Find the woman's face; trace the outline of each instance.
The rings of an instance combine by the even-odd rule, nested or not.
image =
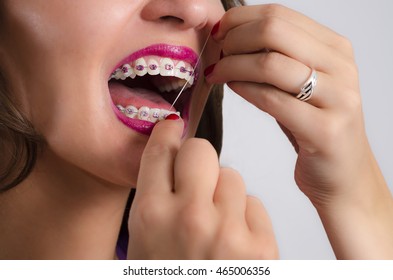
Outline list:
[[[194,66],[200,51],[212,27],[224,13],[220,0],[83,0],[75,1],[53,0],[5,0],[5,12],[0,33],[0,66],[5,74],[13,94],[18,100],[20,108],[46,140],[49,148],[57,157],[90,174],[115,184],[127,186],[135,184],[141,155],[155,121],[167,113],[174,98],[187,79],[193,86],[185,92],[173,110],[180,111],[185,123],[185,138],[194,134],[210,88],[204,81],[201,69],[219,58],[219,46],[209,41],[198,68]],[[195,81],[192,75],[195,67]]]

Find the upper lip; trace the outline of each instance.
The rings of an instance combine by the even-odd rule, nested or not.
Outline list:
[[[154,55],[174,59],[181,60],[190,64],[195,68],[196,64],[198,60],[198,56],[196,52],[190,48],[185,46],[180,46],[165,44],[154,44],[142,49],[135,52],[129,55],[118,63],[112,70],[111,73],[123,65],[129,63],[138,59],[144,56]]]

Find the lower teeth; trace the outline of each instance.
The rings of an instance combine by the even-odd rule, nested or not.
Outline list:
[[[165,119],[168,115],[173,113],[178,115],[179,116],[180,116],[180,112],[174,112],[164,109],[152,108],[151,110],[148,106],[143,106],[138,109],[135,107],[131,105],[124,107],[121,105],[116,105],[116,106],[120,112],[121,112],[126,116],[131,119],[137,119],[147,121],[154,123]]]

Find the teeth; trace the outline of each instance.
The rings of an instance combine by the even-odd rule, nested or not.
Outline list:
[[[181,80],[164,83],[160,80],[155,80],[153,81],[160,92],[168,92],[181,89],[187,81],[186,89],[191,87],[195,81],[194,70],[188,62],[173,60],[169,58],[164,58],[157,56],[147,56],[138,59],[129,64],[125,64],[115,70],[109,79],[124,80],[130,77],[133,79],[137,76],[144,76],[148,74],[153,76],[158,75],[169,77],[176,77]]]
[[[175,89],[182,88],[184,86],[185,82],[186,81],[180,80],[176,81],[173,81],[172,84],[172,88]]]
[[[159,64],[155,59],[151,58],[148,61],[148,69],[147,71],[149,75],[156,75],[160,74],[160,69]]]
[[[161,110],[159,118],[160,121],[164,120],[171,112],[166,110]]]
[[[159,120],[161,109],[155,108],[151,109],[150,108],[150,112],[149,121],[150,121],[154,123],[155,123]]]
[[[173,81],[170,83],[163,85],[156,85],[158,88],[160,92],[169,92],[183,88],[184,84],[188,81],[182,80],[176,80],[178,81]],[[191,86],[191,85],[187,84],[186,88],[192,87]]]
[[[174,76],[175,69],[174,64],[174,63],[171,59],[167,58],[163,58],[160,65],[161,67],[160,72],[161,76]]]
[[[134,118],[138,113],[138,109],[135,107],[131,105],[130,105],[125,108],[125,112],[124,112],[126,116],[130,118]]]
[[[117,80],[121,79],[124,75],[122,71],[120,70],[122,69],[117,69],[113,75],[112,76]]]
[[[163,109],[162,108],[160,114],[159,119],[160,121],[165,119],[169,114],[175,114],[179,116],[180,118],[180,112],[174,112]]]
[[[125,108],[123,106],[119,105],[116,106],[120,112],[124,113],[125,112]]]
[[[140,58],[135,61],[134,71],[138,76],[142,76],[146,75],[148,66],[144,58]]]
[[[121,112],[126,116],[129,118],[133,119],[137,119],[147,121],[154,123],[163,120],[170,114],[177,114],[180,118],[180,112],[175,112],[164,109],[160,109],[156,108],[150,109],[150,108],[146,106],[142,106],[139,110],[134,106],[133,105],[129,105],[125,108],[121,105],[116,105],[116,106],[119,110]]]
[[[180,87],[177,81],[173,81],[171,84],[172,89],[175,89],[180,88]]]
[[[129,64],[126,64],[121,67],[121,68],[124,74],[124,76],[129,77],[131,77],[133,80],[136,76],[136,74],[133,69]]]
[[[194,84],[195,76],[190,76],[188,82],[188,87],[190,87]]]
[[[182,79],[186,80],[188,77],[188,73],[186,69],[187,69],[185,63],[182,61],[180,61],[176,66],[174,73],[175,76],[181,79]]]
[[[165,86],[161,85],[156,87],[158,88],[158,89],[161,93],[166,91]]]
[[[149,108],[145,106],[144,106],[140,108],[138,112],[138,118],[141,120],[148,120],[149,118],[150,112],[150,108]]]
[[[122,75],[121,79],[124,80],[128,77],[130,76],[132,69],[131,71],[131,66],[128,64],[126,64],[121,67],[121,71],[123,75]]]
[[[171,84],[167,84],[164,86],[165,90],[165,91],[170,92],[172,88]]]

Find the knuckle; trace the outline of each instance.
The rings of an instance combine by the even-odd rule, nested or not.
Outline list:
[[[173,155],[174,151],[168,146],[164,144],[159,143],[155,143],[157,144],[151,145],[146,149],[144,150],[143,157],[144,160],[154,160],[158,157],[165,156],[169,156]]]
[[[255,258],[258,259],[270,259],[274,260],[279,258],[279,251],[274,236],[264,236],[259,238],[262,240],[259,242],[259,246],[257,246],[258,248],[255,253],[256,253]]]
[[[213,255],[213,259],[229,258],[233,258],[250,257],[244,252],[245,246],[243,246],[247,243],[242,234],[233,229],[229,229],[224,227],[219,232],[217,235],[216,242],[214,246]]]
[[[230,178],[231,180],[231,182],[242,182],[243,180],[243,179],[240,173],[236,170],[231,168],[225,167],[224,167],[220,169],[220,174],[218,175],[222,178],[223,177]]]
[[[203,155],[206,160],[210,159],[214,159],[214,160],[218,158],[216,151],[212,145],[208,140],[200,138],[191,138],[186,140],[181,148],[182,152],[188,151],[193,154],[196,155]]]
[[[353,46],[351,41],[347,38],[341,35],[338,35],[337,38],[336,42],[334,44],[337,48],[342,50],[346,53],[353,53]]]
[[[204,206],[197,202],[192,202],[182,209],[179,219],[179,223],[181,224],[181,231],[182,235],[195,240],[204,239],[208,237],[210,233],[211,226],[209,222],[211,218],[208,212]]]
[[[257,206],[263,208],[264,208],[262,203],[260,199],[258,197],[251,195],[247,195],[247,204],[259,205]]]
[[[280,14],[286,9],[282,4],[275,3],[272,3],[264,5],[264,9],[265,15],[272,16],[276,16]]]
[[[224,15],[221,21],[234,22],[238,17],[239,8],[240,9],[244,8],[241,6],[239,7],[234,7],[228,10]]]
[[[259,59],[258,62],[260,68],[264,70],[264,73],[268,74],[271,73],[275,73],[282,64],[283,56],[277,52],[272,51],[270,52],[261,54]]]
[[[240,173],[232,169],[223,168],[220,170],[219,177],[217,186],[218,192],[217,190],[215,194],[215,198],[220,201],[225,203],[231,203],[238,206],[235,207],[240,207],[244,206],[245,208],[246,203],[247,191],[245,183]]]
[[[212,148],[212,146],[208,140],[201,138],[190,138],[185,141],[184,146],[186,147],[190,146],[190,148],[195,149],[193,148],[208,149]]]
[[[362,108],[362,104],[360,95],[357,90],[349,89],[345,91],[345,99],[343,103],[344,108],[345,106],[345,111],[344,116],[351,118],[354,116],[361,115]]]
[[[318,139],[324,139],[317,144],[317,150],[322,152],[322,154],[329,156],[335,156],[339,148],[347,142],[347,137],[348,133],[354,129],[355,119],[353,116],[347,116],[352,115],[345,111],[341,113],[335,113],[331,116],[327,116],[323,122],[322,120],[318,133]]]
[[[287,104],[286,96],[287,98],[286,93],[282,93],[279,89],[272,87],[273,88],[269,88],[269,92],[266,93],[268,94],[261,94],[260,97],[260,101],[262,105],[263,108],[266,112],[273,111],[277,108],[284,106],[286,102]]]
[[[149,228],[156,227],[164,222],[166,215],[164,210],[162,206],[155,198],[151,197],[145,197],[139,199],[135,204],[131,211],[132,215],[131,215],[133,226],[137,226],[140,229],[148,230]]]
[[[344,58],[340,61],[339,68],[340,66],[340,70],[339,72],[341,76],[342,74],[349,78],[348,80],[347,78],[348,83],[352,84],[356,83],[357,85],[358,72],[358,68],[356,63],[351,59]]]
[[[258,28],[259,34],[263,35],[262,38],[271,38],[273,39],[277,37],[275,36],[279,36],[281,29],[281,19],[276,16],[270,16],[260,22]]]
[[[362,122],[358,122],[362,117],[362,102],[361,97],[359,91],[351,86],[342,86],[342,90],[338,101],[340,106],[333,112],[332,110],[331,114],[326,115],[321,121],[320,130],[321,134],[327,142],[333,141],[337,142],[337,140],[341,135],[345,135],[345,132],[357,126],[355,125]]]

